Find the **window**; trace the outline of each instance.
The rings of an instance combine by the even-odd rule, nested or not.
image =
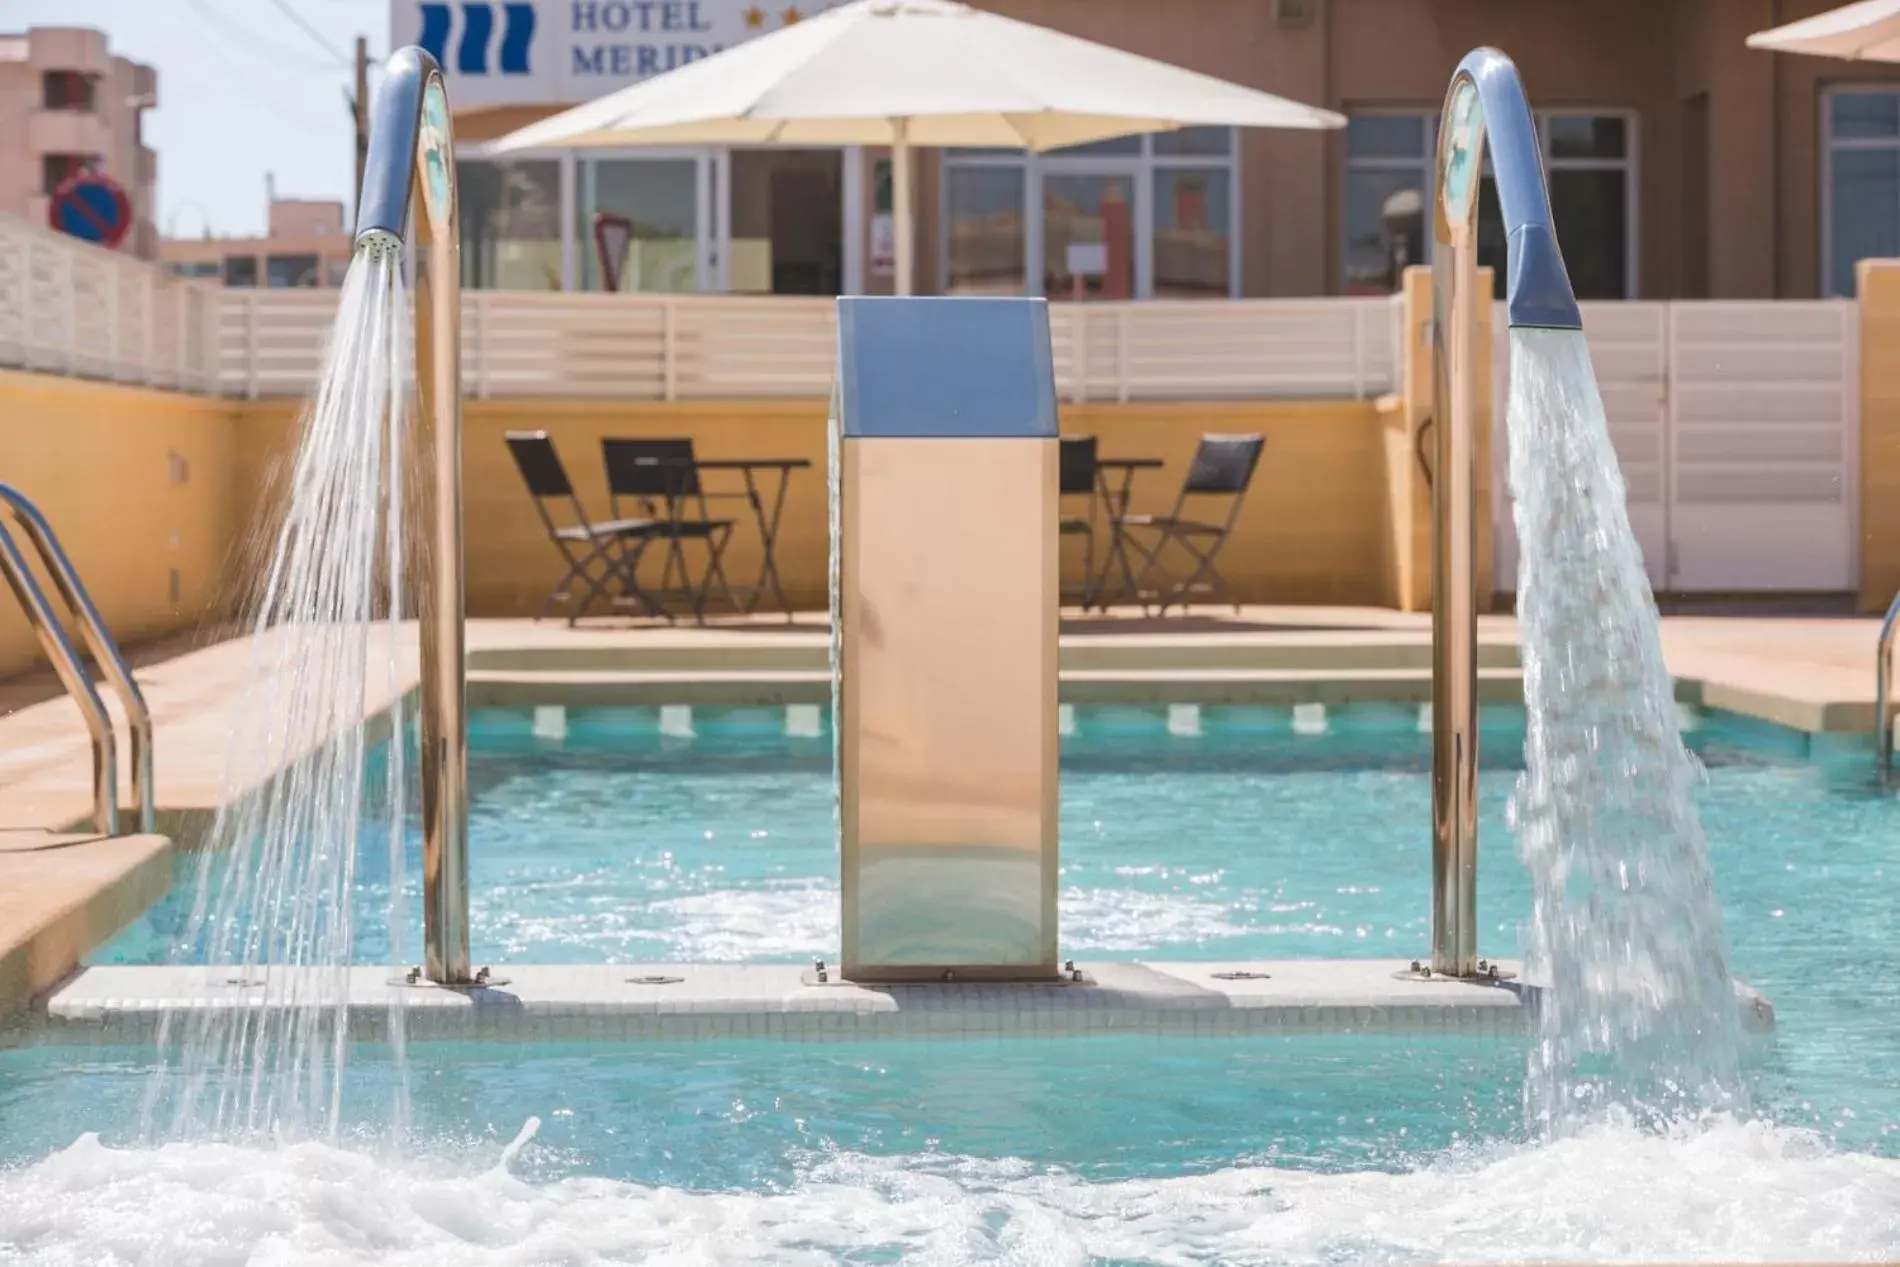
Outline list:
[[[1027,235],[1026,200],[1026,172],[1022,164],[954,164],[945,162],[945,256],[942,288],[949,294],[1021,294],[1025,291]]]
[[[258,284],[257,258],[253,256],[230,256],[225,259],[223,266],[223,280],[226,287],[255,288]]]
[[[91,112],[96,109],[96,102],[98,77],[75,71],[55,70],[43,74],[43,107],[48,110],[65,110]]]
[[[1632,113],[1548,113],[1536,115],[1556,229],[1575,291],[1580,299],[1621,299],[1635,296],[1635,117]],[[1343,261],[1346,293],[1386,293],[1396,289],[1405,266],[1429,262],[1431,197],[1438,117],[1436,113],[1371,111],[1354,113],[1348,122]],[[1495,284],[1502,295],[1506,259],[1494,185],[1487,174],[1480,191],[1479,253],[1481,262],[1496,269]]]
[[[560,162],[534,159],[517,161],[466,160],[457,163],[462,249],[463,283],[466,287],[526,290],[562,290],[562,246]]]
[[[50,195],[68,178],[94,167],[98,161],[97,156],[73,154],[44,154],[42,158],[42,193]]]
[[[1852,297],[1856,292],[1855,268],[1860,259],[1900,256],[1900,90],[1836,89],[1826,95],[1822,117],[1824,160],[1822,242],[1822,284],[1827,295]]]
[[[1229,297],[1238,293],[1238,186],[1233,130],[1209,127],[1098,142],[1039,155],[1010,150],[959,150],[946,153],[943,169],[942,279],[945,294],[1044,294],[1053,299],[1096,299]]]
[[[576,205],[581,290],[606,290],[606,278],[594,229],[595,212],[624,216],[630,227],[623,255],[617,262],[619,289],[629,292],[689,293],[699,289],[699,212],[698,163],[692,158],[609,159],[584,160],[579,167],[580,196]],[[610,239],[609,249],[620,249]],[[769,275],[763,288],[770,290]]]
[[[185,278],[214,278],[220,275],[223,267],[216,261],[187,261],[185,262],[174,262],[168,265],[168,270],[172,275]]]
[[[270,288],[315,288],[318,284],[318,255],[313,254],[273,255],[266,258],[266,286]]]

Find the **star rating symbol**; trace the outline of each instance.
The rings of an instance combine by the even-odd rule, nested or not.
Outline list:
[[[757,30],[763,27],[767,16],[764,10],[756,6],[747,9],[743,15],[745,27],[749,30]]]
[[[803,16],[799,8],[794,5],[783,10],[780,16],[783,24],[788,26],[801,20]]]

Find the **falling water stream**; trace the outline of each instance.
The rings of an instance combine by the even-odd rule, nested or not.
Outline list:
[[[226,766],[227,801],[198,860],[196,898],[181,960],[232,966],[215,985],[263,1006],[169,1014],[159,1044],[162,1067],[147,1110],[147,1133],[185,1137],[207,1134],[335,1135],[340,1121],[347,1047],[346,981],[357,920],[388,915],[393,956],[402,922],[394,913],[356,910],[356,863],[383,823],[391,877],[403,876],[403,745],[390,743],[378,786],[371,786],[362,716],[366,694],[391,700],[389,722],[401,734],[399,632],[403,551],[401,501],[384,490],[401,488],[407,309],[399,248],[365,246],[353,258],[293,468],[285,515],[254,614],[253,671],[243,706],[235,716]],[[389,1018],[389,1037],[400,1059],[404,1029],[399,1006]]]
[[[1520,556],[1518,597],[1527,717],[1525,768],[1513,806],[1513,820],[1534,893],[1529,950],[1534,972],[1548,980],[1527,1078],[1525,1102],[1533,1125],[1545,1132],[1564,1132],[1612,1110],[1651,1124],[1743,1106],[1739,1017],[1720,907],[1692,794],[1700,771],[1680,738],[1673,682],[1662,655],[1658,615],[1627,514],[1625,492],[1582,330],[1513,329],[1510,333],[1509,470]]]

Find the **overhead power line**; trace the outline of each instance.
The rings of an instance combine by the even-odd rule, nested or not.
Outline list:
[[[298,13],[287,0],[271,0],[274,6],[344,69],[353,69],[353,61],[331,43],[326,36]]]

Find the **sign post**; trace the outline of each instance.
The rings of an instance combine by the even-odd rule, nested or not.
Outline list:
[[[56,230],[109,249],[118,249],[132,228],[132,206],[126,191],[110,178],[97,172],[80,172],[66,178],[54,190],[49,200],[49,224]]]

